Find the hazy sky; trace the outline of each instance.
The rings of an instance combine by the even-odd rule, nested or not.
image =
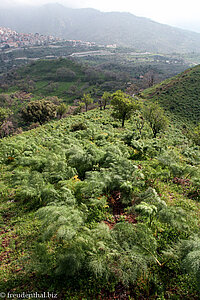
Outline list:
[[[161,23],[163,23],[181,27],[187,29],[194,30],[200,32],[200,20],[199,16],[200,10],[200,0],[169,0],[165,1],[159,0],[125,0],[121,1],[113,0],[0,0],[1,6],[4,2],[4,7],[7,3],[14,4],[19,4],[40,5],[48,3],[59,3],[69,7],[79,8],[88,7],[95,8],[102,11],[117,11],[130,12],[136,15],[145,17],[150,18]]]

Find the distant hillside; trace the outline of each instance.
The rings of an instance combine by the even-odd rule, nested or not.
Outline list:
[[[162,83],[144,91],[143,96],[147,98],[152,99],[159,102],[163,107],[175,116],[182,119],[196,123],[196,122],[200,122],[200,84],[199,86],[200,78],[200,65],[187,70],[180,74],[170,79],[166,80]]]
[[[57,96],[69,102],[81,97],[85,93],[89,92],[98,96],[102,95],[104,91],[114,92],[117,88],[124,89],[127,80],[127,76],[123,76],[123,72],[114,73],[112,78],[105,72],[94,67],[79,63],[72,59],[61,59],[45,60],[40,60],[11,71],[4,76],[0,83],[4,86],[4,82],[7,86],[9,91],[20,90],[33,93],[36,96]],[[4,91],[0,84],[0,92]],[[97,90],[93,91],[95,87]]]
[[[15,126],[15,128],[25,126],[21,119],[21,109],[26,106],[29,101],[50,97],[51,100],[57,103],[57,96],[62,101],[70,105],[79,101],[84,93],[90,93],[93,99],[97,101],[102,96],[105,91],[113,92],[119,89],[125,90],[127,79],[127,75],[119,71],[115,73],[112,71],[112,79],[110,73],[94,67],[79,63],[71,59],[60,59],[46,60],[40,60],[13,70],[3,75],[0,81],[0,107],[9,108],[13,113],[11,120]]]
[[[40,7],[23,7],[16,9],[1,9],[0,14],[0,25],[10,27],[22,32],[38,32],[46,35],[50,34],[68,39],[78,39],[86,41],[93,41],[99,43],[108,44],[115,43],[121,46],[130,46],[144,51],[161,52],[165,53],[174,52],[183,52],[200,51],[200,34],[157,23],[149,19],[138,17],[132,14],[115,12],[104,13],[93,9],[71,9],[58,4],[50,4]]]

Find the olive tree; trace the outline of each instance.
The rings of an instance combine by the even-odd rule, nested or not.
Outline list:
[[[58,80],[63,81],[67,80],[69,81],[73,80],[76,76],[76,73],[70,69],[65,67],[60,67],[62,68],[58,68],[56,72],[56,76]]]
[[[143,106],[143,115],[146,120],[148,123],[153,133],[153,136],[155,139],[158,133],[166,130],[168,126],[169,122],[168,118],[166,117],[163,109],[156,103],[148,103],[148,104]]]
[[[127,120],[131,117],[132,113],[138,109],[139,103],[138,105],[138,100],[135,99],[129,95],[125,93],[120,90],[119,90],[112,94],[111,103],[114,111],[113,114],[114,117],[122,121],[122,127],[124,127],[125,120]]]
[[[61,103],[57,108],[57,117],[60,119],[66,114],[68,110],[68,106],[64,103]]]
[[[27,107],[22,109],[22,117],[27,123],[36,122],[37,122],[41,125],[46,122],[55,117],[56,115],[56,111],[57,107],[55,104],[48,100],[42,99],[43,100],[31,101],[27,106]]]
[[[81,97],[81,102],[85,104],[85,105],[86,113],[88,109],[88,105],[93,103],[93,99],[92,99],[90,94],[84,94],[82,98]]]
[[[111,99],[111,93],[107,92],[104,92],[103,96],[102,97],[102,104],[104,108],[104,111],[106,109],[106,105],[109,104],[109,103]]]

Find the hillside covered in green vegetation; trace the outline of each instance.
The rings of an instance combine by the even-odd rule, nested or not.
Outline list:
[[[134,84],[136,90],[144,89],[149,87],[150,76],[153,76],[153,84],[158,83],[168,78],[176,75],[189,68],[189,64],[177,56],[169,56],[150,54],[142,54],[131,52],[131,49],[120,49],[106,56],[87,56],[79,58],[67,57],[69,58],[41,59],[19,67],[11,68],[8,72],[3,74],[0,81],[0,92],[11,92],[19,90],[32,93],[35,97],[44,96],[54,96],[61,97],[67,102],[73,101],[85,92],[89,92],[97,96],[101,96],[104,91],[113,92],[118,89],[125,89],[127,86],[127,82]]]
[[[121,122],[112,117],[113,113],[111,108],[103,111],[98,109],[52,122],[22,134],[0,140],[0,167],[1,223],[0,241],[1,249],[0,290],[6,293],[18,293],[25,291],[41,293],[45,291],[56,294],[59,299],[199,299],[200,276],[199,272],[200,256],[200,209],[199,205],[200,195],[200,147],[182,133],[181,129],[170,124],[166,131],[153,136],[150,126],[137,114],[132,114],[132,118],[125,121],[125,127],[121,129]]]
[[[185,69],[186,65],[180,60],[178,65],[176,57],[171,58],[169,65],[165,62],[168,58],[164,56],[154,56],[150,55],[144,60],[146,56],[141,56],[141,61],[138,61],[138,55],[134,56],[130,55],[125,58],[125,55],[116,55],[113,59],[110,57],[97,59],[88,58],[82,62],[72,58],[64,59],[63,58],[48,60],[40,60],[27,65],[12,69],[1,77],[0,86],[0,106],[10,110],[11,114],[8,120],[10,128],[5,128],[3,136],[8,135],[9,132],[18,131],[28,127],[22,118],[22,112],[30,102],[45,98],[57,105],[63,102],[68,105],[76,105],[84,95],[89,93],[93,99],[96,106],[100,102],[104,92],[113,92],[118,89],[126,90],[130,94],[136,93],[141,89],[158,82]]]
[[[94,98],[96,103],[106,91],[112,92],[119,88],[125,90],[128,76],[123,72],[106,72],[102,69],[101,69],[76,62],[74,59],[61,59],[45,60],[40,60],[19,68],[13,69],[7,73],[1,78],[0,85],[0,107],[11,110],[11,115],[9,119],[10,123],[14,129],[27,127],[22,118],[22,111],[30,102],[45,99],[57,105],[60,103],[64,103],[70,105],[77,104],[83,96],[85,94],[89,94]]]
[[[102,90],[106,90],[105,81],[109,81],[108,79],[102,70],[96,70],[95,68],[78,63],[71,59],[61,59],[45,60],[40,60],[17,69],[14,69],[7,73],[1,80],[1,91],[7,90],[10,92],[20,90],[27,92],[30,92],[36,97],[54,96],[61,97],[68,102],[72,101],[81,95],[85,92],[92,92],[97,86]],[[119,86],[119,87],[124,84],[124,80],[123,76],[117,78],[114,76],[115,81],[113,91]]]
[[[180,74],[172,78],[168,79],[164,81],[160,84],[154,86],[146,90],[142,93],[143,97],[154,101],[158,101],[165,109],[169,113],[174,116],[178,120],[180,119],[184,122],[198,123],[200,119],[200,84],[199,86],[200,78],[200,65],[187,70]]]

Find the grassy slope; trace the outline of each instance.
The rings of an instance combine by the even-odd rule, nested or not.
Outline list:
[[[91,72],[91,76],[97,76],[96,80],[90,80],[85,74],[85,70],[87,74],[87,67],[68,59],[58,59],[56,60],[41,60],[22,67],[12,72],[7,79],[9,90],[7,94],[11,96],[12,100],[10,104],[6,103],[0,104],[11,109],[14,113],[14,115],[19,115],[21,108],[27,104],[31,100],[40,99],[43,97],[52,96],[56,96],[68,103],[72,103],[74,99],[79,99],[83,93],[91,92],[93,96],[102,95],[105,90],[107,90],[111,92],[125,87],[125,79],[114,81],[109,81],[101,71],[93,72],[89,66],[89,72]],[[157,90],[159,90],[159,101],[164,102],[168,109],[171,107],[175,107],[173,109],[174,113],[180,115],[182,111],[182,107],[176,103],[180,102],[179,92],[175,93],[172,90],[173,96],[172,98],[170,93],[165,91],[168,87],[164,88],[160,92],[160,85],[158,85],[152,89],[143,92],[145,96],[149,97],[153,94],[154,98],[157,97]],[[72,70],[76,75],[76,77],[70,80],[64,79],[59,81],[56,75],[57,70],[63,67]],[[135,67],[130,65],[126,68],[121,70],[119,64],[119,69],[113,70],[118,72],[128,70],[129,73],[133,72],[132,76],[138,76],[149,69],[149,65],[146,66],[147,70],[145,71],[145,64],[141,69],[141,66]],[[15,92],[21,90],[31,93],[24,98]],[[175,104],[171,105],[171,99],[175,96]],[[163,100],[169,93],[170,97],[167,101]],[[160,67],[156,69],[156,72],[160,72]],[[0,93],[6,94],[0,88]],[[171,69],[163,71],[169,73]],[[183,85],[188,89],[188,84]],[[189,106],[188,113],[192,110]],[[69,91],[71,87],[73,87],[70,93]],[[171,82],[171,79],[165,82]],[[182,114],[186,114],[184,110]],[[193,102],[197,101],[195,98]],[[32,89],[31,87],[31,83],[32,81]],[[16,121],[19,119],[18,116]],[[194,114],[196,113],[194,109]]]
[[[63,59],[57,60],[41,60],[37,62],[33,63],[26,67],[22,67],[19,71],[17,75],[24,79],[28,77],[36,83],[35,89],[33,92],[34,95],[55,96],[62,97],[66,98],[65,93],[71,85],[75,85],[78,87],[80,87],[84,77],[84,73],[81,66],[69,60]],[[57,81],[56,72],[58,69],[63,67],[67,68],[76,73],[76,77],[72,80]],[[54,91],[50,92],[46,90],[46,89],[51,82],[56,82],[58,86]]]
[[[48,178],[55,173],[56,166],[56,154],[61,160],[57,162],[61,167],[63,158],[65,163],[73,165],[76,159],[80,159],[79,155],[83,155],[81,151],[89,151],[88,157],[101,155],[110,149],[112,153],[120,151],[122,157],[138,167],[144,175],[144,187],[138,187],[141,191],[152,186],[169,207],[184,208],[192,231],[198,232],[200,221],[200,209],[197,201],[189,198],[190,194],[195,194],[195,171],[198,178],[197,172],[200,162],[200,149],[191,145],[179,131],[173,128],[163,138],[152,139],[148,127],[144,130],[143,137],[139,139],[137,133],[132,134],[135,122],[127,122],[125,130],[120,128],[120,123],[111,119],[109,110],[104,112],[95,110],[87,113],[50,123],[41,127],[14,137],[7,138],[0,141],[0,155],[1,217],[0,221],[2,229],[0,233],[1,249],[1,270],[0,285],[1,291],[7,292],[38,291],[53,291],[59,294],[58,299],[78,299],[82,296],[93,299],[96,294],[103,295],[103,299],[108,299],[105,293],[105,286],[102,293],[102,281],[95,281],[93,276],[86,278],[76,278],[75,282],[67,279],[62,285],[63,280],[49,274],[42,276],[35,271],[30,270],[25,267],[30,265],[31,261],[30,257],[34,244],[44,229],[34,213],[39,205],[45,206],[46,201],[30,191],[24,196],[23,192],[25,179],[21,172],[31,172],[44,176],[47,185],[51,182],[53,188],[59,191],[60,186],[57,180]],[[198,299],[193,277],[176,270],[178,263],[172,260],[161,270],[154,266],[150,273],[159,275],[158,284],[163,285],[164,291],[159,296],[176,297],[183,297],[193,299]],[[95,204],[90,204],[84,195],[82,201],[89,207],[89,229],[99,222],[107,220],[107,224],[113,226],[112,206],[109,202],[111,190],[106,197],[107,206],[99,206],[97,198]],[[141,294],[146,299],[156,296],[147,288],[150,283],[150,277],[139,277],[136,285],[129,292],[136,299],[140,299]],[[162,226],[156,234],[159,249],[165,250],[166,235],[169,235],[171,246],[177,239],[176,228]],[[80,161],[77,165],[78,174],[69,180],[61,171],[60,178],[72,191],[81,180],[84,184],[85,180]],[[177,185],[171,181],[175,176],[188,177],[191,181],[191,186]],[[73,123],[84,122],[88,129],[74,132],[70,130]],[[65,160],[63,154],[74,147],[74,158]],[[86,167],[90,174],[99,170],[95,158],[92,166]],[[125,222],[129,219],[138,217],[134,214],[123,213],[123,218],[120,222]],[[183,232],[178,232],[178,239],[189,235]],[[42,160],[46,168],[50,168],[48,172],[42,171]],[[107,289],[113,289],[111,283],[106,285]],[[110,300],[116,295],[110,291]],[[37,183],[33,183],[32,188],[37,189]],[[164,259],[160,251],[159,260]],[[95,206],[99,207],[100,213],[95,210]],[[130,175],[129,183],[133,180]],[[82,207],[79,202],[78,207]]]
[[[4,78],[8,89],[5,93],[2,87],[0,90],[0,99],[1,97],[1,93],[12,98],[10,102],[9,101],[0,103],[0,105],[10,108],[15,114],[19,114],[21,107],[25,106],[31,100],[40,99],[46,97],[57,97],[67,104],[72,104],[74,99],[80,99],[84,93],[91,93],[92,97],[102,96],[105,91],[113,92],[118,88],[124,88],[125,84],[125,79],[120,79],[116,82],[107,80],[104,73],[100,70],[98,71],[80,63],[75,62],[70,59],[60,59],[53,60],[41,60],[19,68],[8,73]],[[58,78],[57,71],[62,68],[70,69],[75,74],[75,78]],[[27,94],[24,99],[23,95],[20,95],[20,92]]]
[[[12,93],[20,90],[25,91],[31,92],[34,98],[38,98],[50,96],[56,96],[63,99],[64,102],[72,103],[74,99],[78,98],[84,93],[91,92],[96,85],[96,81],[106,82],[104,76],[101,72],[96,73],[97,77],[90,80],[85,73],[87,72],[87,66],[83,66],[79,63],[77,63],[70,59],[61,59],[49,60],[40,60],[19,68],[16,70],[9,73],[6,78],[6,83],[8,86],[8,93]],[[57,70],[61,68],[66,68],[70,70],[75,73],[75,78],[58,78],[57,74]],[[68,93],[68,89],[72,86],[77,90],[74,92]],[[0,89],[0,93],[3,93],[3,89]],[[95,72],[90,69],[88,72]]]
[[[67,104],[72,104],[74,99],[79,99],[83,93],[88,93],[92,91],[95,85],[92,83],[88,84],[85,80],[85,73],[86,67],[82,67],[81,64],[76,63],[68,59],[59,59],[55,60],[41,60],[20,68],[7,78],[8,87],[8,91],[4,92],[0,87],[0,97],[1,99],[1,94],[9,98],[10,100],[1,102],[0,105],[10,109],[13,113],[12,121],[17,124],[17,127],[23,126],[20,114],[22,108],[26,106],[31,101],[48,97],[57,97]],[[59,68],[67,68],[76,74],[75,78],[71,79],[63,78],[62,80],[58,80],[56,73]],[[74,88],[75,92],[67,93],[72,85]],[[29,85],[31,81],[33,84],[33,88],[30,88],[31,84]],[[53,88],[51,89],[52,84]]]
[[[83,76],[83,73],[81,69],[80,65],[79,65],[68,59],[58,59],[54,60],[40,60],[37,62],[31,64],[25,68],[23,67],[19,73],[19,75],[25,76],[29,74],[32,78],[39,79],[40,82],[43,77],[44,79],[54,77],[58,68],[65,67],[70,69],[74,71],[77,75],[82,76]]]
[[[143,92],[143,96],[147,98],[152,100],[157,101],[172,115],[177,119],[181,119],[186,122],[189,121],[195,123],[199,122],[200,118],[200,97],[199,99],[200,91],[200,84],[199,86],[200,78],[200,66],[196,66],[183,72],[183,73],[172,78],[164,81],[164,82],[146,90]]]

